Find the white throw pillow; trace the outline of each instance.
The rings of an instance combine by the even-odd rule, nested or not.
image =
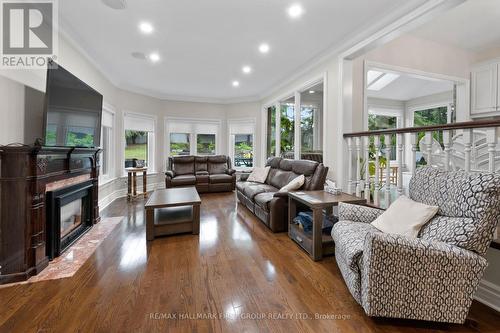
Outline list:
[[[374,221],[371,224],[379,230],[386,233],[396,234],[413,238],[417,237],[422,226],[432,219],[439,209],[439,207],[426,205],[412,200],[405,196],[401,196],[381,215]]]
[[[301,175],[295,178],[286,185],[282,187],[279,191],[280,192],[285,192],[294,191],[300,189],[303,185],[305,181],[305,176],[303,175]]]
[[[252,182],[265,183],[265,182],[267,178],[271,167],[269,166],[264,168],[254,167],[253,171],[252,171],[247,180],[247,181]]]

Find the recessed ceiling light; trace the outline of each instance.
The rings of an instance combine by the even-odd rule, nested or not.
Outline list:
[[[242,68],[242,72],[246,74],[250,74],[252,72],[252,68],[249,66],[243,66]]]
[[[149,55],[149,59],[154,63],[158,62],[160,59],[160,55],[157,53],[152,53]]]
[[[309,94],[313,94],[316,92],[313,90],[311,90],[310,89]]]
[[[240,85],[239,81],[236,80],[232,82],[232,86],[235,87],[239,87]]]
[[[292,18],[298,18],[302,15],[304,11],[302,6],[299,4],[294,4],[287,9],[288,15]]]
[[[144,34],[149,34],[153,33],[154,29],[153,25],[151,23],[147,22],[141,22],[139,25],[139,30]]]
[[[270,46],[266,43],[262,43],[259,47],[259,51],[264,54],[269,52],[270,48]]]

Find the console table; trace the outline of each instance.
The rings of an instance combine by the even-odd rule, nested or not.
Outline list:
[[[128,193],[127,198],[129,201],[133,198],[135,198],[141,195],[147,197],[147,167],[130,167],[125,169],[128,175]],[[142,173],[143,183],[143,191],[138,193],[137,190],[137,173]]]
[[[322,190],[316,191],[301,191],[289,193],[289,226],[288,233],[290,238],[294,241],[309,254],[311,258],[315,261],[321,260],[324,255],[329,255],[334,253],[334,245],[332,237],[322,233],[323,217],[323,210],[330,216],[333,212],[333,207],[338,205],[341,202],[356,204],[365,204],[366,200],[355,196],[344,193],[337,195],[331,194]],[[305,232],[298,226],[292,222],[297,215],[297,208],[298,204],[304,206],[313,211],[313,226],[312,235]]]

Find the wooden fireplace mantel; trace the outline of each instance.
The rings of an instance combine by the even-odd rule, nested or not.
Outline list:
[[[46,192],[80,182],[92,181],[93,187],[93,223],[99,222],[98,192],[99,158],[99,148],[46,147],[35,145],[9,145],[0,147],[0,284],[26,280],[31,276],[37,274],[48,265],[48,257],[46,251]]]

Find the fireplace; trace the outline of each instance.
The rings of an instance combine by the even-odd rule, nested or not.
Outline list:
[[[59,256],[70,246],[92,227],[93,223],[93,214],[92,203],[93,185],[92,181],[87,181],[82,183],[48,192],[46,198],[47,216],[46,220],[47,226],[47,255],[51,260]]]

